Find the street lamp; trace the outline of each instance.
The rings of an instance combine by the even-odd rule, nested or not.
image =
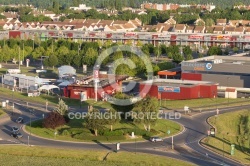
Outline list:
[[[230,77],[227,77],[227,87],[228,89],[228,85]],[[228,105],[229,103],[229,89],[227,90],[228,94],[227,92],[228,96],[227,95],[228,98]]]
[[[12,108],[13,106],[12,111],[12,116],[14,112],[14,87],[12,90],[12,101],[13,105]]]

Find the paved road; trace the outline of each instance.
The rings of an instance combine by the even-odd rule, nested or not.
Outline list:
[[[187,116],[182,116],[182,118],[175,121],[183,125],[185,128],[184,132],[174,137],[174,146],[175,150],[170,150],[171,144],[171,138],[164,139],[164,141],[162,142],[153,143],[148,141],[144,142],[122,143],[121,146],[121,150],[125,151],[134,152],[134,153],[139,152],[154,154],[171,157],[191,162],[195,164],[205,166],[218,165],[222,165],[239,166],[240,164],[234,161],[224,158],[220,155],[211,152],[205,149],[199,145],[199,141],[206,136],[207,131],[210,127],[206,122],[207,118],[216,114],[215,110],[208,110],[196,115],[191,117]],[[14,143],[15,144],[17,143],[44,146],[48,146],[64,148],[85,149],[96,149],[109,150],[113,151],[116,147],[116,142],[104,143],[106,144],[97,141],[93,143],[84,143],[62,142],[54,140],[49,140],[29,135],[29,133],[21,132],[25,136],[21,139],[15,139],[9,136],[11,126],[17,126],[21,128],[23,127],[22,124],[15,123],[15,120],[20,116],[24,117],[25,121],[28,122],[37,119],[42,118],[45,113],[45,106],[36,103],[28,104],[34,106],[42,108],[42,111],[37,109],[33,112],[26,108],[26,103],[14,101],[24,105],[15,104],[14,116],[6,116],[1,119],[0,124],[2,127],[0,133],[0,144]],[[239,110],[245,108],[249,108],[249,106],[239,106],[237,107],[231,107],[220,111],[220,113],[229,112]],[[71,111],[77,111],[77,108],[72,108]],[[11,111],[7,113],[11,114]]]

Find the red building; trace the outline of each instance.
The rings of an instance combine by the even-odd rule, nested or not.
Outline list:
[[[153,84],[151,85],[149,81],[147,81],[140,83],[140,92],[143,98],[146,94],[147,94],[153,97],[155,97],[159,99],[166,99],[177,100],[186,99],[207,98],[213,98],[216,96],[217,92],[217,84],[212,82],[200,81],[177,80],[170,79],[156,79],[158,80],[154,80]],[[149,91],[148,92],[145,90],[149,89]],[[144,87],[148,85],[148,88]]]
[[[91,76],[81,80],[76,80],[74,84],[68,85],[68,86],[64,88],[64,96],[67,97],[76,99],[80,99],[80,93],[83,92],[85,93],[87,99],[93,98],[94,100],[95,96],[95,83],[93,77],[94,76]],[[97,93],[98,91],[97,96],[98,100],[103,99],[105,98],[106,94],[111,94],[117,91],[120,91],[122,85],[122,81],[126,79],[128,77],[126,76],[121,76],[123,75],[117,76],[105,74],[100,74],[99,77],[98,88]]]

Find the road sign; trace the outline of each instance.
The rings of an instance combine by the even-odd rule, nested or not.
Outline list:
[[[169,129],[167,132],[168,136],[171,132]]]
[[[231,155],[234,155],[235,151],[235,145],[233,144],[231,144]]]
[[[120,143],[117,143],[116,146],[116,151],[119,151],[120,149]]]
[[[210,135],[214,137],[215,137],[215,128],[211,128],[210,131]]]

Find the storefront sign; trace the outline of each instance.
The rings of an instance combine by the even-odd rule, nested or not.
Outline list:
[[[158,92],[171,92],[180,93],[180,87],[176,87],[166,86],[158,86]]]
[[[199,71],[211,70],[213,66],[212,63],[208,62],[209,63],[203,63],[189,62],[182,62],[181,64],[184,68],[184,66],[187,67],[191,67],[194,69],[192,70]]]

